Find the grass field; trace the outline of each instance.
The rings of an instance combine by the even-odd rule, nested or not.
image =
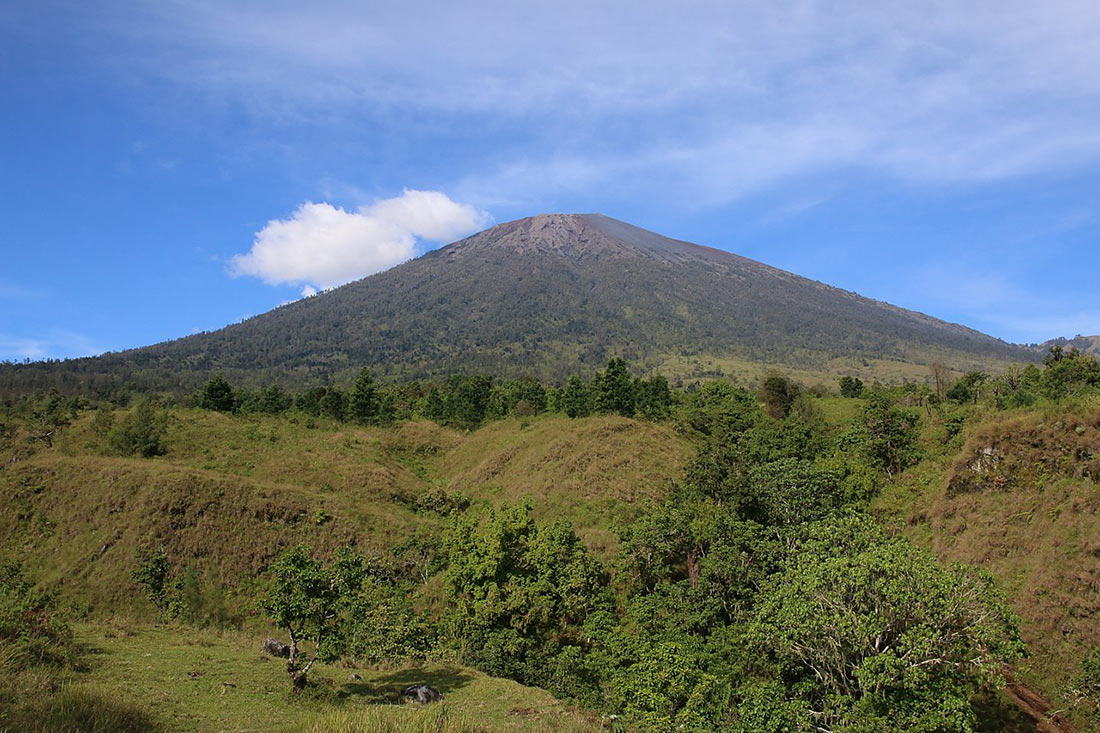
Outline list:
[[[600,729],[600,720],[567,707],[542,690],[487,676],[470,669],[440,663],[397,669],[369,669],[318,665],[310,676],[317,685],[298,695],[292,694],[282,661],[259,653],[261,637],[172,626],[125,623],[77,625],[77,639],[85,645],[85,672],[72,675],[50,694],[29,696],[0,719],[0,731],[92,730],[97,731],[321,731],[579,731]],[[404,702],[399,695],[406,685],[426,682],[444,694],[443,702],[422,706]]]

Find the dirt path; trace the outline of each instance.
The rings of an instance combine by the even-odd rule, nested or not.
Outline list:
[[[1015,681],[1013,675],[1007,674],[1008,683],[1005,691],[1009,698],[1027,715],[1037,724],[1035,730],[1041,733],[1078,733],[1077,729],[1060,715],[1052,712],[1053,706],[1041,694],[1025,685]]]

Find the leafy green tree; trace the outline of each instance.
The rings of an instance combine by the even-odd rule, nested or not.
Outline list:
[[[418,410],[421,415],[426,418],[440,423],[444,420],[445,414],[445,405],[441,390],[434,384],[420,401]]]
[[[341,390],[335,387],[327,387],[324,394],[321,398],[319,404],[320,412],[338,421],[342,421],[347,418],[348,406],[348,402],[346,394]]]
[[[261,391],[257,406],[258,411],[271,414],[278,414],[284,412],[289,409],[294,400],[276,383],[265,388]]]
[[[989,574],[967,567],[941,568],[930,554],[899,538],[886,537],[868,517],[852,536],[837,536],[835,525],[819,524],[815,539],[801,546],[785,571],[774,576],[763,586],[750,633],[752,640],[784,669],[789,692],[806,700],[810,709],[820,711],[815,722],[820,729],[971,731],[977,721],[969,700],[982,685],[1001,683],[1000,670],[1025,653],[1014,616]]]
[[[773,418],[780,419],[788,415],[799,392],[797,385],[785,376],[778,374],[770,374],[764,378],[760,388],[760,398],[766,413]]]
[[[730,694],[728,683],[700,669],[697,657],[677,642],[664,641],[647,647],[636,662],[614,673],[612,700],[613,705],[624,712],[627,722],[642,729],[658,731],[690,730],[695,731],[728,729],[732,723],[729,716]]]
[[[603,413],[616,413],[629,417],[634,415],[636,407],[636,397],[634,382],[625,361],[621,358],[615,357],[609,360],[605,368],[597,380],[594,388],[596,411]]]
[[[1074,391],[1100,386],[1100,363],[1096,358],[1073,349],[1063,352],[1059,351],[1056,359],[1053,350],[1059,347],[1052,347],[1052,351],[1048,358],[1040,382],[1041,389],[1044,395],[1051,399],[1060,399]]]
[[[990,377],[983,371],[970,371],[958,379],[946,392],[946,398],[956,403],[978,402],[981,387]]]
[[[443,419],[446,424],[463,429],[472,430],[478,427],[486,417],[492,386],[492,378],[484,375],[461,376],[456,374],[447,381],[443,402]]]
[[[642,381],[638,390],[638,411],[646,418],[652,420],[660,420],[668,417],[671,411],[672,399],[671,392],[667,379],[660,375],[655,375],[649,379]]]
[[[509,380],[495,384],[492,388],[487,409],[488,416],[494,418],[515,415],[519,417],[525,417],[541,413],[547,409],[548,396],[545,388],[534,376],[516,380]]]
[[[147,458],[162,455],[167,451],[164,442],[168,418],[167,413],[158,408],[155,400],[149,396],[138,402],[137,407],[118,421],[108,434],[108,442],[112,450],[121,455],[138,455]]]
[[[308,545],[299,545],[285,551],[269,569],[273,581],[259,604],[276,626],[285,630],[290,637],[290,655],[286,664],[294,692],[298,692],[306,686],[308,672],[317,660],[332,661],[338,657],[342,643],[346,638],[347,610],[362,587],[365,575],[363,559],[348,548],[344,548],[329,566],[314,558]],[[304,641],[312,641],[312,656],[301,649]]]
[[[492,508],[484,518],[468,513],[457,518],[446,542],[448,565],[444,578],[449,604],[447,622],[466,660],[491,674],[511,677],[527,684],[558,685],[550,672],[558,655],[572,656],[583,651],[585,643],[580,630],[588,615],[607,605],[606,574],[600,562],[590,555],[567,521],[541,525],[533,520],[529,503]]]
[[[724,381],[707,382],[696,391],[688,392],[679,419],[685,429],[699,435],[728,441],[750,429],[762,419],[763,413],[755,397],[748,391]]]
[[[864,388],[864,383],[858,378],[850,376],[842,376],[839,381],[840,396],[848,398],[857,398],[862,395]]]
[[[580,377],[574,375],[568,379],[560,397],[560,409],[570,418],[588,417],[593,411],[592,399],[588,387]]]
[[[876,392],[865,407],[861,416],[860,427],[862,434],[863,449],[871,463],[891,475],[911,465],[918,458],[917,443],[919,437],[917,416],[895,405],[888,396]]]
[[[107,402],[103,402],[98,405],[92,422],[93,431],[98,435],[105,438],[114,426],[114,420],[115,416],[113,406]]]
[[[200,393],[198,403],[200,408],[224,412],[233,412],[236,408],[237,401],[232,388],[222,374],[217,374],[207,382]]]
[[[360,424],[366,424],[378,421],[381,407],[381,401],[371,373],[365,366],[357,378],[350,395],[349,402],[349,412],[351,419]]]
[[[821,519],[832,511],[841,507],[849,500],[842,485],[840,475],[827,468],[822,468],[807,460],[789,458],[752,467],[746,475],[746,498],[743,502],[747,516],[766,525],[788,525]]]

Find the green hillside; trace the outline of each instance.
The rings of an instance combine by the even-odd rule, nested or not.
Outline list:
[[[722,381],[668,391],[662,380],[635,380],[615,361],[587,385],[577,382],[540,399],[533,383],[447,380],[449,392],[425,394],[402,416],[351,421],[352,407],[331,418],[307,401],[268,415],[247,391],[237,390],[228,411],[142,402],[123,408],[39,394],[5,405],[0,430],[0,638],[8,639],[0,682],[0,729],[70,727],[93,730],[254,729],[252,721],[274,709],[279,730],[565,730],[622,725],[641,730],[799,730],[817,720],[831,730],[1067,731],[1090,720],[1078,682],[1100,643],[1095,631],[1100,455],[1100,365],[1084,354],[1063,354],[1036,368],[996,376],[967,374],[937,392],[915,383],[876,390],[846,379],[843,396],[819,395],[775,373],[754,392]],[[289,550],[304,543],[322,570],[350,549],[363,574],[344,593],[332,654],[313,668],[302,693],[292,694],[283,662],[258,653],[263,637],[285,638],[269,606]],[[445,706],[392,705],[402,685],[425,680],[446,694]],[[484,411],[472,417],[463,401],[481,383]],[[143,423],[157,435],[135,443],[118,440]],[[425,412],[470,425],[461,430],[424,419]]]

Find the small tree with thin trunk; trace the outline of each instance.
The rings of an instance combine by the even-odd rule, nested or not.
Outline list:
[[[270,568],[273,581],[260,605],[277,626],[287,631],[290,639],[290,649],[287,665],[293,691],[298,692],[306,686],[308,673],[316,661],[331,661],[338,657],[343,624],[346,620],[344,612],[362,585],[365,571],[362,557],[345,547],[327,568],[322,561],[313,558],[309,546],[299,545],[284,552]],[[302,647],[303,642],[312,642],[312,653],[306,652]]]

